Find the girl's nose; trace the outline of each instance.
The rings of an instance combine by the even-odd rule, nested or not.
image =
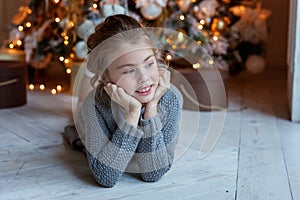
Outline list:
[[[144,67],[140,67],[137,71],[137,77],[138,83],[144,83],[148,81],[149,79],[148,73],[145,71]]]

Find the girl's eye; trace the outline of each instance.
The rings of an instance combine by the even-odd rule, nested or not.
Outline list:
[[[130,74],[134,72],[134,69],[128,69],[124,71],[123,74]]]
[[[148,68],[152,67],[154,64],[154,62],[149,62],[148,64],[147,62],[145,66]]]

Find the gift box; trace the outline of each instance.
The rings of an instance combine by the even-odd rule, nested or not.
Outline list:
[[[27,65],[24,61],[24,54],[18,53],[14,54],[16,51],[7,51],[1,50],[0,53],[0,108],[7,108],[19,106],[26,104],[27,100],[26,86],[27,80]]]

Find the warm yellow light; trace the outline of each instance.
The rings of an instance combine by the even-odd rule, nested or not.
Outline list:
[[[203,25],[199,24],[198,27],[199,30],[202,30],[203,29]]]
[[[65,40],[64,43],[66,45],[70,44],[69,43],[69,41]]]
[[[170,43],[172,42],[170,38],[167,38],[166,41],[168,44],[172,44]]]
[[[96,8],[98,7],[96,3],[94,3],[93,6],[93,8],[97,9]]]
[[[197,41],[197,44],[200,45],[203,43],[201,41]]]
[[[45,90],[45,85],[44,84],[40,84],[39,88],[41,89],[39,90]]]
[[[69,40],[69,36],[65,35],[67,36],[64,36],[65,41],[66,40]]]
[[[61,92],[62,90],[62,86],[61,85],[57,85],[56,90],[58,91],[56,92]]]
[[[23,26],[19,26],[18,29],[21,33],[24,29],[24,27]]]
[[[193,65],[194,70],[195,69],[199,69],[201,67],[200,63],[196,63],[194,64]]]
[[[28,86],[30,90],[34,90],[35,86],[32,84],[31,84]]]
[[[60,56],[59,59],[62,63],[63,62],[65,58],[62,56]]]
[[[214,61],[213,60],[209,60],[209,64],[212,65],[214,64]]]
[[[56,17],[55,20],[55,22],[59,23],[61,21],[59,17]]]
[[[22,41],[21,40],[17,40],[17,42],[16,42],[18,46],[21,46],[22,45]]]
[[[69,25],[69,27],[74,27],[75,26],[74,22],[70,22]]]
[[[65,37],[66,35],[65,31],[64,33],[63,31],[61,34],[62,37]]]
[[[185,18],[185,16],[184,15],[180,15],[179,19],[183,21]]]
[[[186,47],[185,43],[184,45],[183,43],[181,46],[182,49],[185,49]]]
[[[205,24],[205,20],[201,19],[203,20],[200,20],[200,24],[203,25]]]
[[[218,41],[218,37],[217,36],[213,36],[213,40],[216,41]]]
[[[58,4],[60,1],[61,0],[53,0],[54,3]]]
[[[67,57],[64,61],[65,64],[69,64],[70,62],[70,61]]]
[[[26,27],[30,28],[31,27],[31,23],[29,22],[28,22],[24,25],[26,25]]]
[[[71,69],[67,68],[69,69],[66,69],[66,73],[68,74],[71,74],[72,70],[71,72]]]
[[[74,53],[70,53],[70,58],[75,58],[75,54]]]
[[[27,14],[30,14],[28,15],[32,14],[32,10],[30,9],[28,9],[27,12]]]
[[[176,45],[172,45],[172,48],[175,49],[178,47]]]
[[[166,56],[166,59],[170,61],[171,59],[172,61],[172,56],[170,54]]]
[[[13,49],[14,48],[14,44],[10,43],[9,46],[10,49]]]
[[[56,89],[52,89],[51,92],[52,95],[55,95],[57,93]]]

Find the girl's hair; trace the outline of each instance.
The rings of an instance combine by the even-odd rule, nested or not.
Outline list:
[[[125,44],[145,44],[151,48],[152,46],[150,39],[144,30],[142,25],[132,17],[126,15],[118,14],[106,18],[105,21],[100,24],[95,28],[95,32],[88,38],[87,45],[89,49],[89,53],[88,64],[87,68],[96,75],[91,80],[92,86],[95,86],[97,82],[101,85],[105,84],[108,77],[107,67],[112,63],[114,59],[117,59],[119,55],[116,55],[116,51]]]

